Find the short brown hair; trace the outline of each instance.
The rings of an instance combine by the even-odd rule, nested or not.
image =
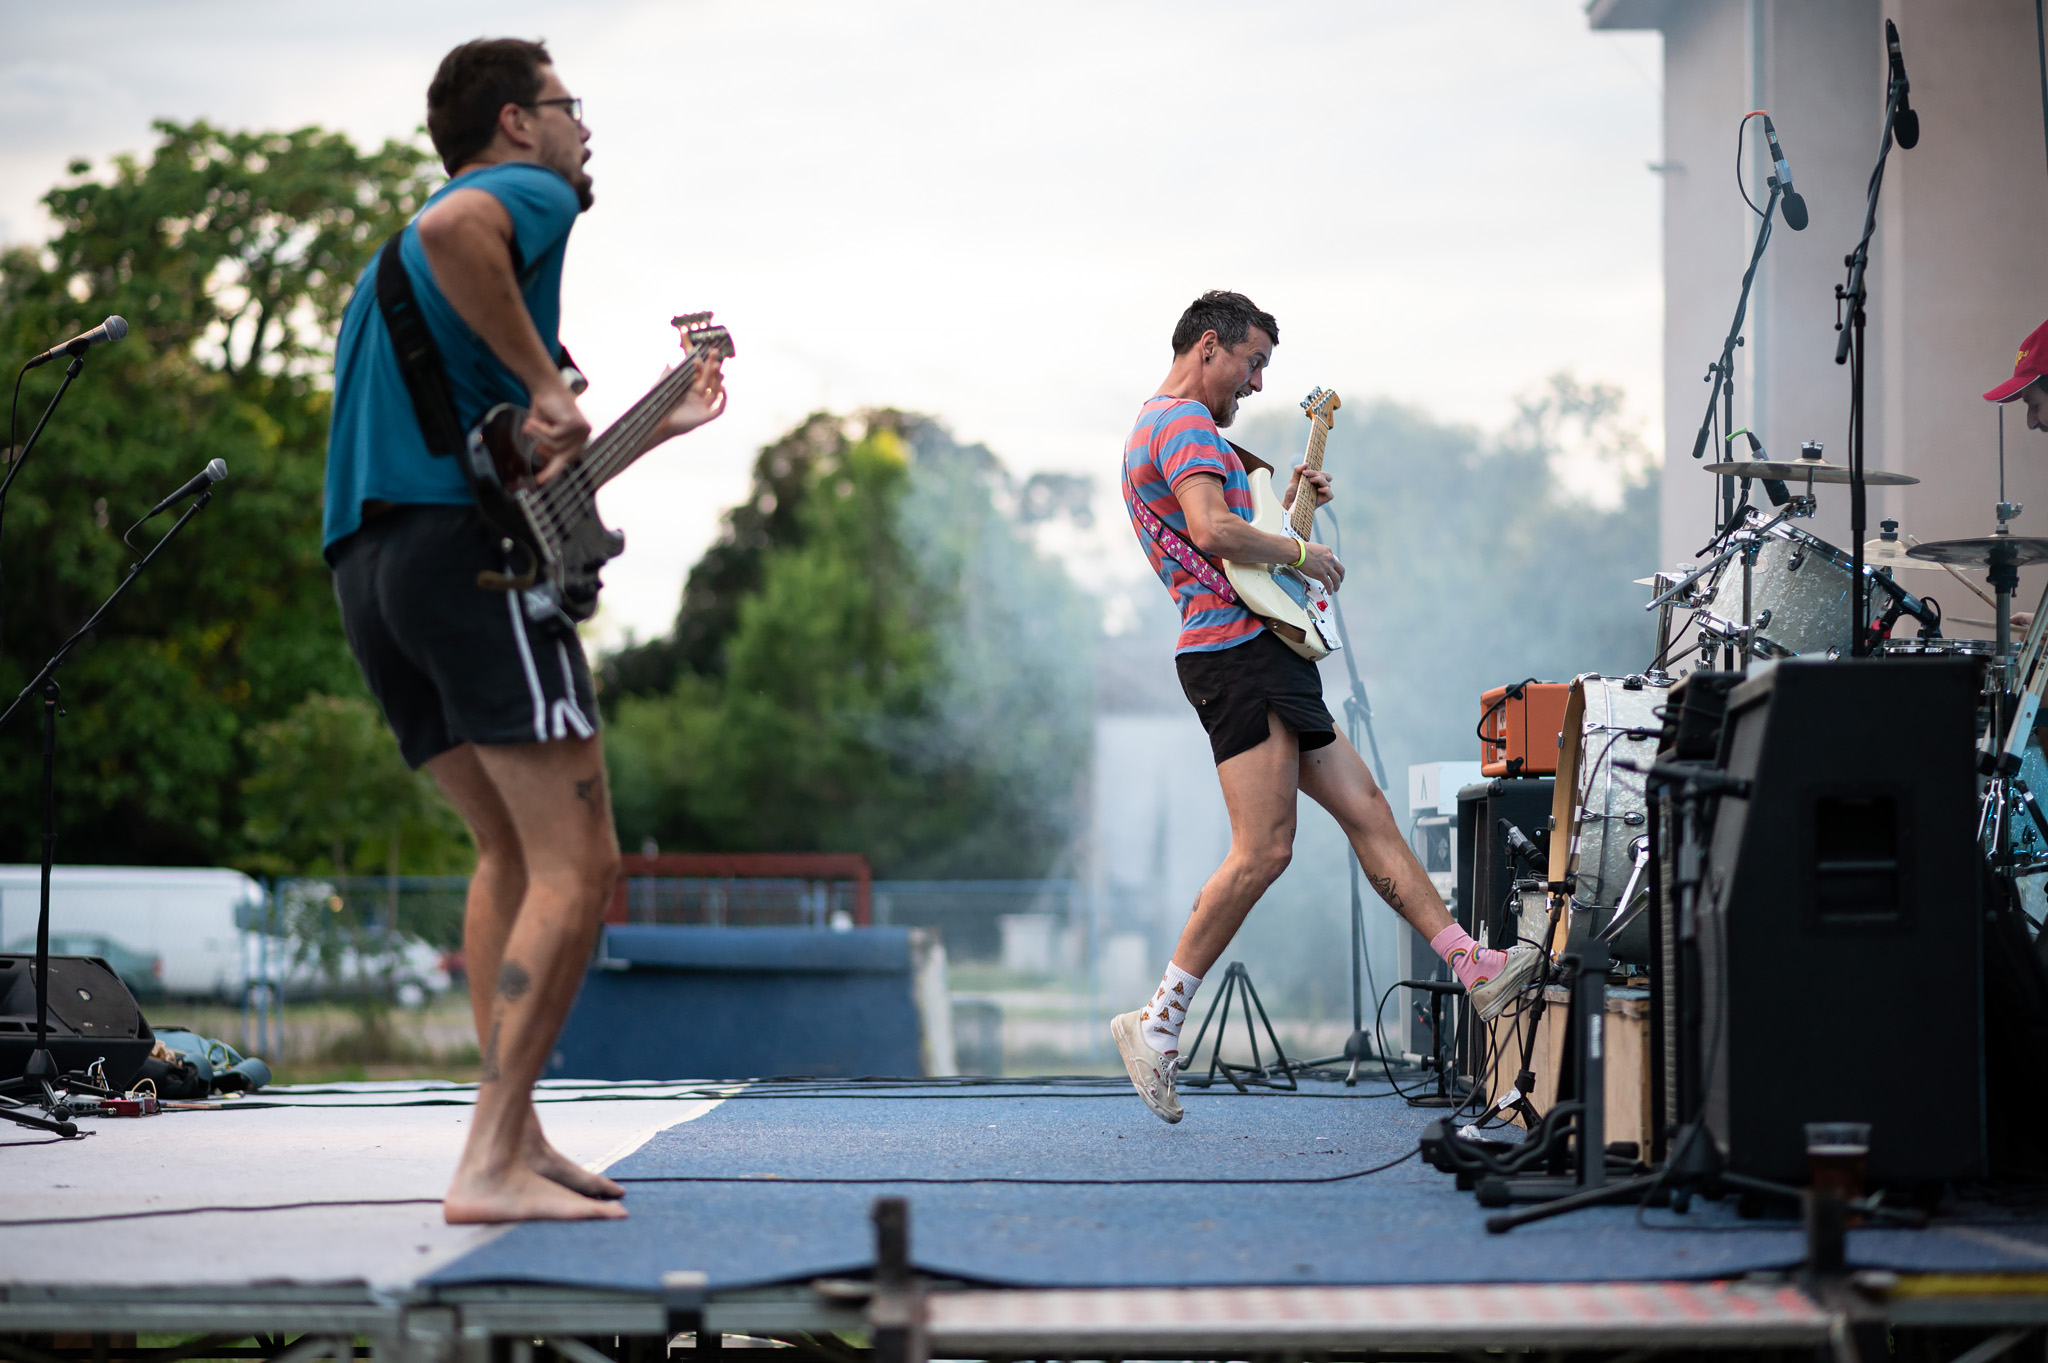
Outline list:
[[[553,62],[542,42],[511,38],[474,40],[456,47],[444,57],[427,91],[427,126],[432,143],[451,176],[482,152],[494,138],[500,112],[507,103],[529,106],[538,98],[543,83],[540,68]]]
[[[1173,332],[1172,345],[1174,355],[1186,354],[1207,331],[1214,330],[1226,348],[1234,348],[1244,341],[1251,326],[1261,329],[1276,345],[1279,339],[1276,322],[1272,315],[1258,308],[1249,298],[1236,292],[1212,290],[1203,294],[1186,309]]]

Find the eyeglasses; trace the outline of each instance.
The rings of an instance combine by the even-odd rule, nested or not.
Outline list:
[[[583,103],[580,98],[561,97],[533,101],[530,107],[561,106],[572,120],[580,125],[583,121]]]

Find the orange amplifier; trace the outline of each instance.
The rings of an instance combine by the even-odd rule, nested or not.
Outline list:
[[[1559,761],[1559,736],[1563,725],[1571,684],[1530,680],[1488,690],[1482,694],[1482,713],[1477,732],[1481,742],[1482,774],[1491,777],[1555,776]]]

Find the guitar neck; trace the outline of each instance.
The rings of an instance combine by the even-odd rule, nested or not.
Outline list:
[[[1313,490],[1304,480],[1297,488],[1289,519],[1290,531],[1305,542],[1312,536],[1316,501]],[[1330,428],[1323,420],[1311,418],[1311,428],[1304,459],[1304,472],[1320,471],[1323,466],[1327,433]]]
[[[702,351],[693,351],[677,366],[664,375],[635,405],[592,441],[580,464],[589,471],[592,489],[608,481],[645,452],[654,433],[665,416],[679,404],[697,378]]]

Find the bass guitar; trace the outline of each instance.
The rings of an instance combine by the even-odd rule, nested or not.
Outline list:
[[[1244,563],[1224,559],[1223,569],[1240,602],[1298,654],[1316,662],[1342,647],[1330,613],[1329,595],[1321,583],[1286,564]],[[1306,482],[1298,487],[1291,511],[1284,508],[1273,486],[1273,470],[1255,457],[1245,456],[1254,513],[1251,524],[1257,529],[1273,535],[1293,535],[1305,541],[1312,537],[1316,499]],[[1301,404],[1311,424],[1304,460],[1305,472],[1323,467],[1326,438],[1341,403],[1337,393],[1317,387]]]
[[[672,318],[686,353],[633,407],[587,445],[581,457],[542,486],[534,478],[544,461],[523,429],[529,409],[509,402],[492,407],[468,435],[462,460],[464,474],[483,518],[525,557],[525,567],[517,573],[482,572],[476,581],[485,590],[520,591],[528,617],[538,620],[560,613],[579,623],[595,614],[602,566],[624,551],[624,535],[603,525],[596,504],[596,492],[648,450],[662,421],[688,394],[704,364],[736,353],[726,328],[712,325],[709,311]]]

